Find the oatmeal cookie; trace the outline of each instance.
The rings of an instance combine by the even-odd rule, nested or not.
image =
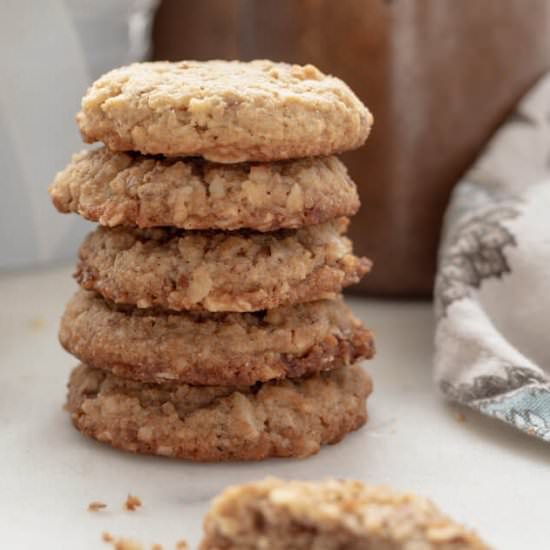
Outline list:
[[[130,381],[88,366],[80,365],[71,373],[67,408],[77,429],[89,436],[126,451],[161,455],[201,461],[244,460],[258,460],[270,457],[304,457],[318,452],[321,445],[339,442],[348,432],[360,427],[367,420],[366,399],[372,388],[368,374],[358,366],[351,366],[301,379],[278,381],[251,386],[231,387],[200,387],[174,383],[146,384]]]
[[[372,115],[344,82],[337,78],[325,75],[312,65],[300,66],[261,60],[249,62],[215,60],[211,61],[153,62],[137,63],[110,71],[98,79],[88,90],[82,102],[77,121],[84,140],[89,143],[100,140],[113,151],[136,151],[144,154],[174,156],[199,156],[218,163],[232,163],[252,160],[265,161],[333,154],[361,146],[366,139],[373,121]]]
[[[200,550],[255,550],[262,547],[272,550],[338,550],[490,550],[475,534],[443,515],[429,500],[415,495],[398,493],[384,487],[366,486],[359,481],[343,480],[329,480],[322,482],[284,481],[272,478],[259,482],[228,488],[215,499],[204,523],[205,534]]]
[[[343,287],[356,283],[370,269],[370,260],[352,255],[352,242],[343,235],[348,224],[347,219],[339,219],[321,225],[269,233],[247,232],[193,232],[169,229],[137,230],[123,227],[111,228],[100,228],[88,235],[81,247],[75,277],[83,288],[96,291],[109,300],[118,303],[136,305],[141,308],[158,307],[173,310],[197,310],[243,312],[274,308],[280,306],[336,297]]]
[[[112,152],[105,148],[77,153],[66,168],[57,174],[48,191],[55,206],[61,213],[77,213],[89,220],[105,226],[134,225],[143,228],[170,226],[191,230],[210,229],[234,230],[244,228],[266,231],[321,223],[340,216],[352,216],[360,206],[356,187],[350,178],[344,165],[335,157],[313,158],[266,164],[247,163],[232,165],[220,165],[193,159],[160,159]]]
[[[126,378],[149,382],[158,382],[170,380],[199,385],[246,385],[286,377],[294,378],[351,364],[375,353],[372,335],[340,300],[325,300],[253,313],[167,312],[154,309],[140,309],[113,305],[91,292],[81,290],[75,294],[67,306],[61,322],[60,341],[66,350],[88,365],[107,370]]]

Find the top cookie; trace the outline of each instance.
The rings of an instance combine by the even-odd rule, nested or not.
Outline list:
[[[138,151],[144,154],[175,156],[200,156],[215,162],[265,161],[333,154],[361,146],[366,139],[373,121],[372,115],[344,82],[337,78],[325,75],[312,65],[300,66],[263,60],[246,62],[212,61],[159,62],[137,63],[108,72],[91,86],[82,101],[82,110],[76,117],[84,140],[89,143],[101,140],[113,151]]]

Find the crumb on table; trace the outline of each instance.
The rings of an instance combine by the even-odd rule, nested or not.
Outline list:
[[[458,411],[456,411],[454,415],[455,420],[458,422],[465,422],[466,418],[464,414],[462,412]]]
[[[114,550],[145,550],[142,544],[136,541],[130,539],[122,538],[118,538],[114,543]]]
[[[142,544],[134,540],[125,538],[116,538],[108,532],[102,532],[102,540],[107,543],[111,544],[114,550],[145,550]],[[152,550],[162,550],[162,548],[158,545],[154,545]]]
[[[100,501],[93,501],[89,503],[88,507],[88,511],[92,512],[96,512],[104,509],[108,507],[107,506],[106,504]]]
[[[45,319],[41,316],[37,316],[29,320],[28,325],[31,330],[36,331],[42,330],[46,325]]]
[[[134,511],[138,508],[142,506],[142,503],[139,497],[129,494],[124,504],[124,508],[129,511]]]
[[[104,531],[101,537],[104,542],[112,544],[113,550],[145,550],[145,547],[140,543],[131,539],[120,537],[115,538],[111,533]],[[189,550],[188,543],[183,539],[179,539],[175,545],[175,550]],[[163,550],[163,545],[156,543],[151,545],[151,550]]]

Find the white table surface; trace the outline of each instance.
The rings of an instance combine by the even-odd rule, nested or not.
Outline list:
[[[70,424],[67,413],[62,410],[67,374],[76,361],[60,349],[56,338],[57,324],[65,303],[75,288],[70,278],[70,267],[33,273],[0,275],[0,506],[0,531],[1,549],[105,549],[100,534],[105,530],[117,536],[133,537],[148,545],[161,542],[165,550],[173,548],[177,539],[186,538],[194,549],[200,537],[201,521],[211,498],[227,485],[259,479],[271,475],[287,478],[313,479],[331,476],[354,478],[428,495],[449,514],[473,527],[498,550],[549,549],[548,497],[550,493],[549,446],[489,419],[464,410],[465,422],[457,420],[457,406],[446,404],[433,389],[431,375],[433,319],[428,303],[349,300],[358,316],[377,334],[378,357],[369,364],[375,383],[368,425],[337,445],[326,447],[317,456],[304,460],[272,460],[260,463],[196,464],[167,459],[126,454],[82,437]],[[143,500],[143,508],[133,513],[122,511],[122,504],[129,492]],[[110,506],[105,512],[89,513],[86,507],[91,500],[102,500]]]

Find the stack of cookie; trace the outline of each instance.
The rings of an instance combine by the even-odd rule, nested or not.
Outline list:
[[[333,443],[364,423],[371,380],[356,362],[373,354],[372,336],[351,313],[340,297],[342,288],[359,280],[370,268],[369,260],[353,256],[351,243],[344,235],[349,219],[360,207],[355,186],[334,154],[363,144],[372,122],[371,114],[344,83],[313,68],[266,61],[247,62],[138,63],[105,74],[89,88],[77,119],[85,142],[102,141],[106,146],[77,154],[49,188],[58,211],[77,213],[101,225],[82,243],[76,275],[81,288],[68,304],[61,323],[60,342],[83,363],[70,374],[68,405],[74,425],[83,433],[124,450],[200,460],[260,459],[272,456],[306,456],[318,451],[322,443]]]

